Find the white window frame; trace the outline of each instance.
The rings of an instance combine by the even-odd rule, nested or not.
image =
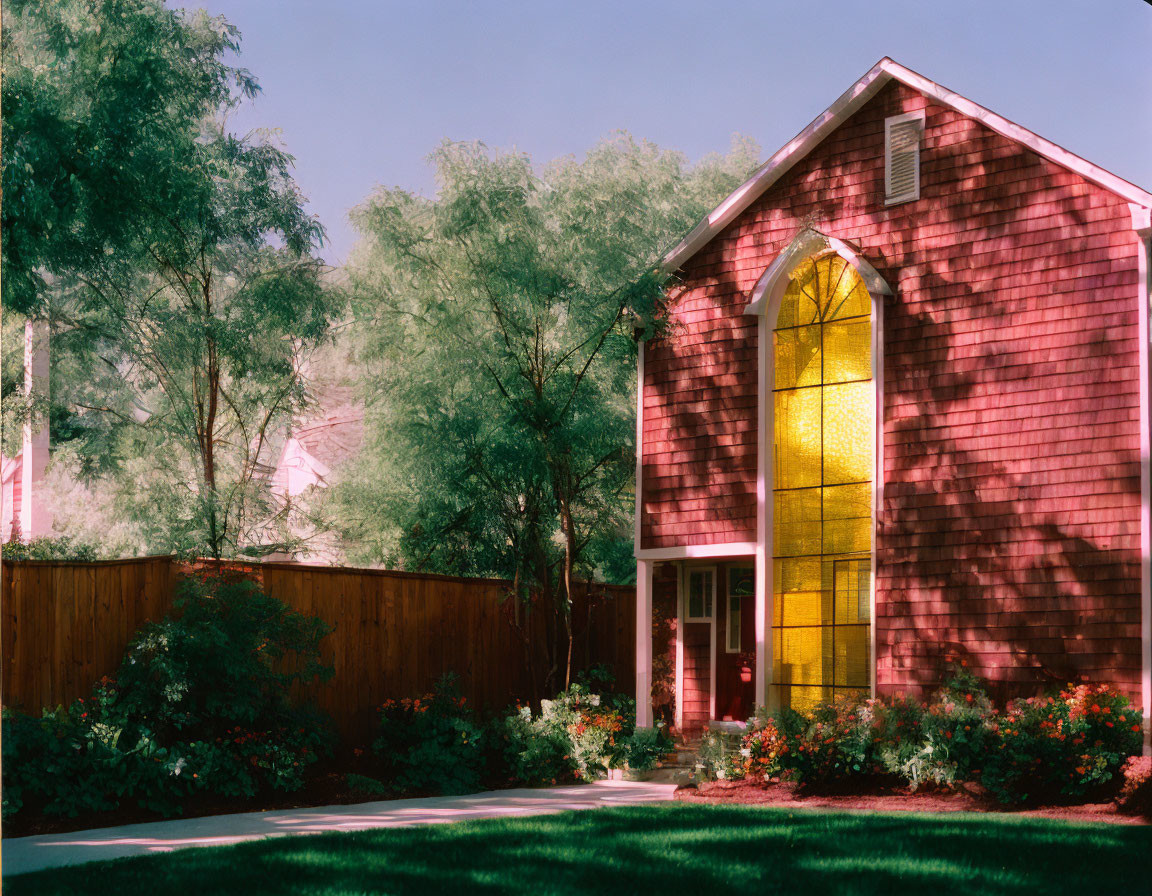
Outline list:
[[[889,206],[919,200],[921,191],[921,147],[924,135],[926,116],[924,110],[893,116],[885,119],[884,168],[885,206]],[[893,197],[890,181],[891,167],[891,131],[894,126],[913,121],[919,122],[920,138],[916,144],[914,166],[914,189],[911,193]]]
[[[717,566],[703,566],[701,567],[690,567],[686,568],[687,576],[687,585],[685,590],[684,619],[685,623],[715,623],[717,596]],[[707,573],[711,576],[710,610],[707,614],[698,616],[691,615],[692,584],[692,575]],[[706,605],[705,609],[709,609]]]

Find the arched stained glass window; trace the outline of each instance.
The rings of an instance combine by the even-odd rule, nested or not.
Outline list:
[[[774,684],[777,704],[803,709],[847,691],[867,692],[870,682],[870,616],[874,407],[871,348],[871,297],[853,266],[838,255],[830,254],[806,260],[795,270],[783,296],[774,333],[774,561]]]

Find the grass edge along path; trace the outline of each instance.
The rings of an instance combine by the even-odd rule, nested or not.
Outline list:
[[[325,894],[531,893],[536,894],[749,892],[770,885],[772,894],[805,893],[887,894],[892,893],[973,894],[1138,892],[1147,880],[1146,857],[1152,853],[1152,827],[1071,823],[1055,820],[974,814],[863,813],[671,804],[559,813],[554,815],[283,838],[52,869],[4,879],[7,896],[74,894],[129,896],[136,894]]]

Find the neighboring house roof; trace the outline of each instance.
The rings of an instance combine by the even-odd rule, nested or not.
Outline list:
[[[1152,209],[1152,194],[1022,127],[900,65],[888,57],[884,57],[791,141],[779,150],[746,181],[697,224],[690,233],[666,254],[660,267],[668,274],[677,270],[838,126],[871,99],[891,80],[899,81],[938,103],[979,121],[993,131],[1018,142],[1051,161],[1076,173],[1144,209]]]
[[[363,444],[364,428],[364,413],[352,387],[328,387],[317,399],[317,405],[312,414],[294,425],[271,477],[274,488],[294,497],[310,485],[326,487],[332,471],[355,455]]]

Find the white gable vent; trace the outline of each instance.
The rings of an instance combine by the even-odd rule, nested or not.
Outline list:
[[[920,191],[919,156],[920,141],[924,126],[924,112],[915,112],[885,119],[885,200],[888,205],[919,199]]]

